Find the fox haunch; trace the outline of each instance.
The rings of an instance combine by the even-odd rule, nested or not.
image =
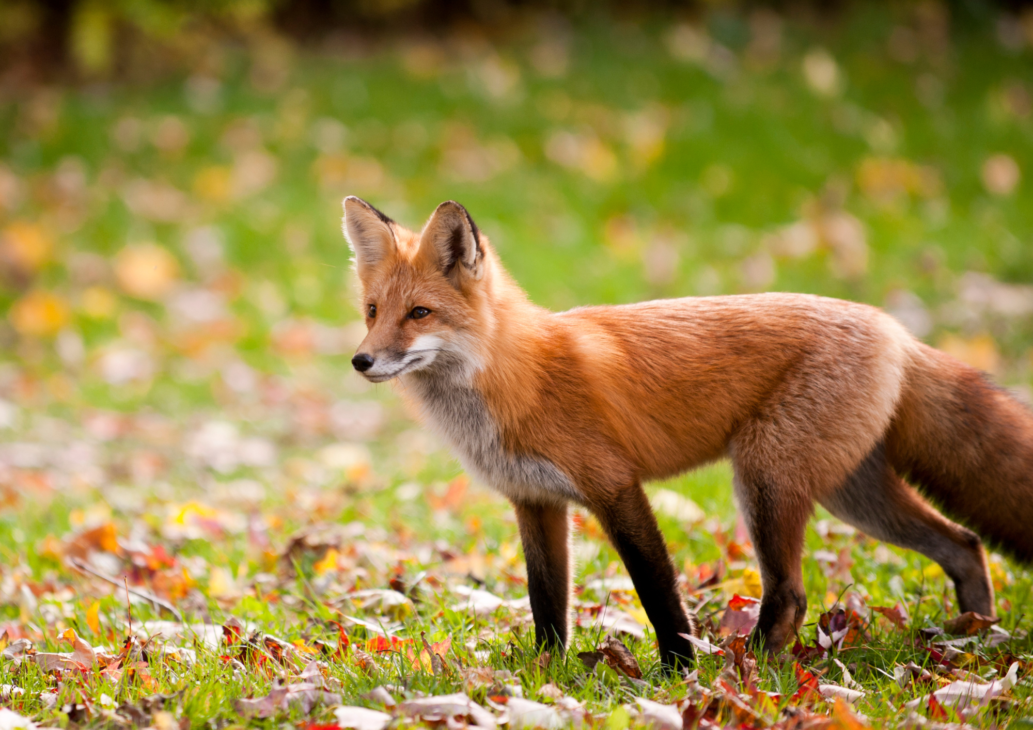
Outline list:
[[[669,477],[726,456],[733,462],[735,495],[757,552],[764,594],[753,640],[776,652],[796,633],[807,611],[801,568],[805,526],[816,502],[873,537],[920,552],[940,564],[955,585],[961,610],[994,615],[994,595],[979,535],[1025,562],[1033,556],[1033,414],[969,367],[915,340],[898,322],[875,307],[806,295],[776,294],[691,298],[550,312],[532,304],[503,268],[491,245],[463,207],[453,201],[440,205],[419,233],[407,230],[357,197],[345,199],[344,232],[353,249],[368,331],[352,362],[370,382],[394,381],[425,422],[442,435],[469,470],[513,502],[527,564],[530,599],[539,645],[562,647],[568,639],[568,605],[571,586],[568,503],[579,504],[595,514],[623,560],[656,633],[661,659],[668,666],[691,662],[693,623],[677,589],[676,573],[642,487],[644,481]],[[928,497],[966,528],[943,517],[921,495]]]

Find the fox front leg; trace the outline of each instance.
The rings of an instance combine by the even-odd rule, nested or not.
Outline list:
[[[606,501],[593,509],[622,560],[632,580],[639,598],[656,634],[661,662],[668,669],[692,665],[694,658],[693,647],[685,635],[695,635],[694,626],[678,592],[676,574],[665,543],[647,498],[640,484],[634,482],[609,495]]]
[[[514,503],[527,568],[529,596],[535,625],[536,643],[540,649],[564,651],[568,637],[568,609],[571,587],[569,536],[569,521],[566,504]]]

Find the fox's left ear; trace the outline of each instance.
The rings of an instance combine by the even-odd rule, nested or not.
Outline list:
[[[484,252],[478,229],[466,209],[455,201],[446,201],[440,205],[431,216],[421,233],[420,244],[420,256],[429,258],[455,286],[460,287],[462,278],[467,277],[473,280],[479,280],[484,274]]]

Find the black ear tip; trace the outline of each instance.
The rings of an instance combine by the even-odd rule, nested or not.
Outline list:
[[[358,205],[367,210],[373,213],[385,224],[390,225],[395,222],[382,212],[364,200],[354,195],[350,195],[345,197],[342,204],[346,213],[349,205]]]
[[[461,220],[465,220],[471,231],[475,241],[480,244],[479,230],[467,209],[461,204],[454,200],[448,200],[438,205],[438,211],[445,209],[453,211],[461,216]]]

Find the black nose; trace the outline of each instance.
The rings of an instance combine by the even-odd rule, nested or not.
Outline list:
[[[368,370],[374,365],[374,360],[370,355],[363,353],[359,353],[354,356],[351,361],[356,371],[363,372]]]

